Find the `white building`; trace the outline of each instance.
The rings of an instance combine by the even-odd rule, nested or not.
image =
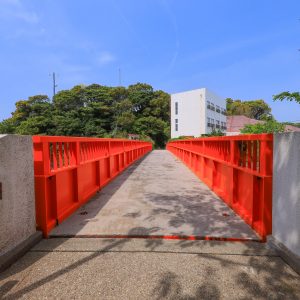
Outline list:
[[[225,99],[218,96],[205,88],[198,89],[174,94],[171,95],[171,138],[176,138],[180,136],[191,136],[198,137],[202,134],[211,133],[213,130],[226,132],[226,103]]]

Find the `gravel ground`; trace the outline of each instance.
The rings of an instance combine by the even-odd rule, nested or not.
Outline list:
[[[7,299],[167,299],[300,299],[300,277],[264,244],[252,242],[245,243],[235,242],[200,241],[181,241],[138,239],[94,239],[75,238],[71,239],[54,239],[44,240],[8,269],[0,275],[0,299]]]

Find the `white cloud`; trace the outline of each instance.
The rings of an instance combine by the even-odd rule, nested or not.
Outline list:
[[[103,65],[113,62],[116,60],[116,57],[111,53],[107,51],[104,51],[100,53],[99,54],[96,59],[97,63],[102,66]]]

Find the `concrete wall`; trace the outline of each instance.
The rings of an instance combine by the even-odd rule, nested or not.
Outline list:
[[[32,140],[31,136],[4,135],[0,135],[0,181],[2,184],[2,199],[0,199],[0,256],[14,249],[36,233],[35,210],[34,183],[33,152],[32,154]]]
[[[216,125],[216,120],[226,123],[226,116],[211,110],[207,109],[207,100],[215,104],[215,108],[217,104],[222,108],[226,108],[226,104],[224,99],[218,96],[207,89],[203,88],[174,94],[171,95],[171,137],[174,138],[181,136],[193,136],[198,137],[202,134],[211,132],[211,128],[207,128],[207,117],[213,118]],[[178,104],[178,115],[175,114],[175,105],[176,101]],[[175,130],[175,120],[178,119],[178,131]]]
[[[295,132],[293,133],[274,134],[274,139],[273,177],[273,226],[272,235],[275,240],[283,245],[294,254],[300,256],[300,132]]]

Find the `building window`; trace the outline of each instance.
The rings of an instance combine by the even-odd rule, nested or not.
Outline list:
[[[215,120],[213,119],[211,119],[211,127],[214,128],[215,126]]]
[[[221,113],[224,115],[226,115],[226,109],[222,108],[221,109]]]
[[[178,119],[175,119],[175,131],[178,131]]]
[[[175,102],[175,115],[178,115],[178,102]]]
[[[210,127],[211,127],[211,120],[208,116],[207,121],[207,126]]]
[[[220,129],[220,121],[218,120],[216,120],[216,128]]]
[[[226,130],[227,129],[226,126],[226,122],[221,122],[221,128],[222,130]]]
[[[216,105],[215,107],[215,104],[209,101],[207,101],[207,108],[213,111],[215,111],[219,113],[223,113],[224,115],[223,110],[220,106]]]

